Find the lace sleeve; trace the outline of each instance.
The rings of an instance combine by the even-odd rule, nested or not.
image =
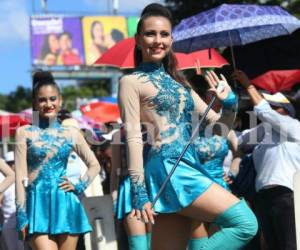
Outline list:
[[[142,209],[145,203],[149,201],[147,192],[144,180],[143,157],[143,146],[141,129],[140,118],[140,99],[138,86],[138,80],[133,76],[124,76],[120,81],[119,98],[119,104],[121,112],[122,120],[125,126],[126,135],[126,139],[128,154],[128,168],[131,184],[131,189],[132,207],[138,209]]]
[[[233,123],[235,119],[236,114],[237,100],[236,95],[232,92],[230,92],[230,93],[226,99],[222,101],[222,106],[223,106],[222,110],[221,115],[217,113],[213,110],[210,110],[207,115],[206,120],[211,126],[215,123],[224,124],[228,127],[227,128],[226,130],[222,130],[220,132],[219,126],[214,126],[214,131],[215,133],[226,137],[233,125]],[[191,93],[195,103],[195,110],[197,114],[203,115],[207,107],[207,104],[200,98],[196,92],[192,90]],[[224,134],[224,131],[228,132]]]
[[[83,136],[76,128],[72,129],[72,134],[75,135],[74,142],[74,150],[84,162],[87,167],[88,168],[86,172],[74,186],[75,186],[75,194],[79,194],[83,193],[86,188],[91,184],[94,178],[99,174],[100,170],[100,165],[94,154],[88,145]]]
[[[25,187],[27,183],[28,179],[27,168],[27,154],[26,135],[24,127],[20,127],[17,131],[16,134],[15,157],[15,162],[16,168],[15,172],[16,180],[16,204],[17,226],[17,230],[19,231],[25,227],[28,223],[27,213],[26,208],[26,192]]]

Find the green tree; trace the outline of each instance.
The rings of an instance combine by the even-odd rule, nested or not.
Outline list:
[[[32,92],[30,88],[26,88],[22,86],[18,86],[17,89],[9,94],[8,95],[4,100],[6,99],[4,107],[5,110],[11,112],[17,113],[27,108],[32,106]]]
[[[0,94],[0,108],[1,110],[5,110],[6,109],[7,97],[8,96]]]
[[[88,82],[83,82],[78,85],[80,86],[67,86],[63,88],[62,87],[63,107],[66,109],[71,111],[75,109],[76,109],[76,102],[77,98],[98,98],[103,96],[107,96],[109,92],[107,84],[99,82],[100,81],[90,81]]]

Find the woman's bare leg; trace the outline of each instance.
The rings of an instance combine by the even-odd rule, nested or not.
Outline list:
[[[223,248],[226,249],[239,249],[239,245],[245,244],[242,242],[244,238],[246,242],[253,237],[257,229],[257,223],[253,214],[243,203],[240,207],[240,200],[232,194],[216,184],[212,184],[207,191],[200,196],[189,206],[180,211],[177,215],[182,215],[187,218],[185,219],[179,216],[175,218],[174,214],[158,216],[153,232],[153,250],[176,249],[180,250],[185,249],[190,235],[191,219],[206,222],[212,222],[217,219],[220,223],[225,223],[230,230],[221,230],[208,239],[208,243],[209,247],[203,249],[217,249],[209,246],[221,243],[219,242],[221,237],[232,242],[228,242],[230,248]],[[223,217],[234,207],[239,207],[237,216],[241,216],[246,225],[240,224],[244,222],[239,220],[236,224],[236,218],[229,218],[226,222]],[[233,219],[235,224],[231,226],[231,220]],[[239,242],[239,236],[243,239]],[[249,224],[247,220],[249,215]],[[230,229],[238,229],[236,231]]]
[[[61,234],[63,235],[60,235],[56,236],[59,248],[57,249],[62,250],[76,250],[77,243],[79,238],[79,235]]]
[[[140,220],[137,220],[136,217],[130,218],[128,215],[126,218],[125,216],[124,223],[125,229],[128,236],[139,235],[144,235],[147,233],[146,224]]]
[[[199,221],[208,222],[212,222],[217,216],[221,214],[229,208],[240,201],[238,198],[231,193],[227,191],[223,188],[216,184],[213,184],[201,195],[189,206],[180,211],[179,214],[195,219]]]
[[[34,250],[58,250],[58,245],[53,237],[52,237],[48,235],[33,235],[31,239],[30,240],[30,245],[33,249]]]
[[[151,240],[149,235],[147,234],[151,232],[151,225],[150,223],[146,224],[140,220],[139,219],[138,221],[136,217],[130,218],[128,215],[124,220],[124,224],[126,232],[128,237],[128,241],[130,250],[135,250],[137,249],[142,250],[146,250],[150,249],[150,242]]]
[[[152,250],[185,250],[188,243],[190,237],[191,227],[191,220],[187,217],[176,214],[159,214],[155,219],[155,225],[153,226],[152,237]]]

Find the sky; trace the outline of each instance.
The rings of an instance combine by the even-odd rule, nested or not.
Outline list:
[[[1,0],[0,9],[0,70],[1,74],[0,83],[0,94],[7,94],[15,90],[18,85],[29,87],[31,86],[31,58],[29,16],[33,14],[40,14],[44,13],[41,4],[42,0]],[[61,14],[68,14],[81,16],[84,15],[108,15],[112,14],[112,0],[47,0],[48,13]],[[163,0],[119,0],[119,15],[139,15],[142,9],[148,4],[152,2],[159,2],[163,3]]]

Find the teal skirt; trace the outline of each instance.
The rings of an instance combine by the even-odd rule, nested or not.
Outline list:
[[[191,145],[188,149],[179,163],[176,169],[154,207],[155,212],[162,213],[172,213],[177,212],[188,206],[196,199],[200,196],[210,187],[213,182],[213,179],[207,171],[201,165],[195,150]],[[153,201],[167,176],[178,159],[178,156],[170,157],[164,156],[166,155],[158,153],[152,155],[147,162],[145,166],[145,178],[150,200]]]
[[[29,234],[33,234],[37,233],[44,234],[79,234],[92,231],[90,224],[84,209],[77,195],[72,192],[66,192],[60,189],[58,186],[57,180],[52,180],[53,183],[49,183],[46,185],[42,182],[29,186],[26,191],[27,197],[27,214],[29,222]]]

